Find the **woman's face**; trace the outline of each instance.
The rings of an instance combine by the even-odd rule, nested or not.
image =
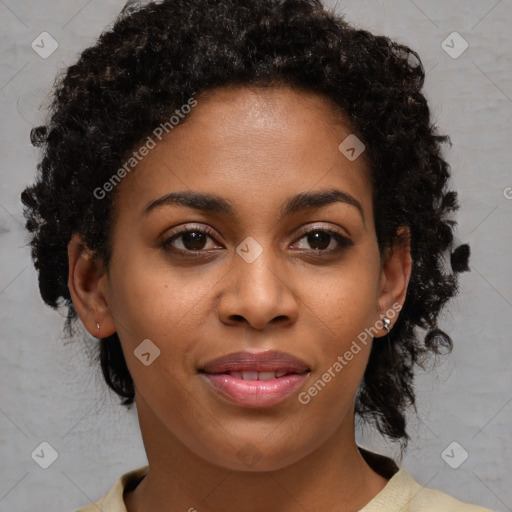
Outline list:
[[[353,160],[351,150],[343,152],[338,147],[352,131],[333,118],[331,105],[320,97],[286,88],[262,89],[250,88],[221,88],[200,97],[189,118],[165,136],[118,186],[118,203],[113,228],[113,250],[109,270],[102,283],[109,312],[136,387],[136,400],[142,428],[147,434],[173,440],[207,461],[234,470],[276,470],[304,457],[327,441],[353,435],[353,402],[368,360],[371,342],[361,344],[361,333],[376,323],[392,304],[393,276],[383,273],[374,229],[370,182],[363,155]],[[294,374],[277,378],[269,372],[290,364],[279,360],[260,366],[259,382],[252,373],[225,375],[231,369],[240,370],[240,365],[218,368],[216,378],[203,372],[209,361],[237,352],[262,353],[273,349],[303,361],[305,368],[286,368]],[[181,201],[156,201],[171,193],[190,197]],[[308,391],[327,371],[332,377],[315,391]],[[314,198],[322,193],[334,192],[327,202]],[[243,357],[241,361],[254,368],[255,362]],[[352,358],[343,357],[352,350]]]

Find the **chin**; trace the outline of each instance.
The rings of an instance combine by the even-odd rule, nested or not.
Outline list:
[[[212,465],[233,471],[242,472],[256,472],[277,471],[295,463],[314,450],[316,446],[311,446],[309,450],[303,446],[299,445],[299,440],[295,437],[292,444],[288,444],[292,437],[286,437],[286,442],[278,446],[262,436],[260,442],[254,436],[243,439],[227,438],[224,447],[219,440],[211,445],[212,438],[209,438],[209,446],[203,445],[204,450],[200,453],[194,450],[197,455]],[[268,430],[265,435],[272,431]]]

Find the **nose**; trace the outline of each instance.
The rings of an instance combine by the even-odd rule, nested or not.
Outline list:
[[[294,286],[292,274],[284,268],[285,262],[279,261],[270,249],[264,249],[257,259],[249,263],[237,254],[234,257],[234,264],[224,279],[220,298],[217,305],[219,318],[224,324],[233,325],[245,322],[255,329],[261,330],[270,324],[293,324],[297,319],[299,304],[298,298],[294,290]]]

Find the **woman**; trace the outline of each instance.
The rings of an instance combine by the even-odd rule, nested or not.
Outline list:
[[[381,434],[407,447],[405,410],[414,403],[413,368],[429,355],[451,347],[451,338],[436,326],[442,307],[457,291],[457,272],[467,269],[469,247],[453,248],[451,212],[457,209],[456,193],[446,188],[450,168],[439,153],[446,138],[436,134],[422,89],[425,71],[417,54],[406,46],[352,27],[314,1],[170,0],[136,9],[127,6],[120,17],[58,82],[49,123],[33,130],[32,142],[45,148],[37,182],[22,193],[43,300],[54,308],[63,298],[69,309],[67,327],[70,334],[77,319],[100,341],[101,364],[106,383],[128,404],[135,402],[149,465],[123,475],[104,499],[80,510],[125,511],[337,510],[342,511],[411,510],[487,510],[422,486],[389,458],[367,451],[355,443],[354,417],[373,422]],[[443,267],[446,254],[451,255],[452,270]]]

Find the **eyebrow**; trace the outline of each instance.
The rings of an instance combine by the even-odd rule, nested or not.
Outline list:
[[[192,191],[180,191],[169,193],[157,199],[151,201],[142,209],[141,216],[145,216],[155,209],[169,205],[174,205],[187,207],[207,212],[222,214],[229,216],[235,216],[235,209],[228,201],[219,196],[210,194]],[[336,189],[311,191],[300,193],[287,199],[281,208],[277,219],[279,222],[283,218],[311,208],[318,208],[339,202],[354,206],[359,212],[364,224],[365,222],[364,212],[360,202],[350,194]]]

